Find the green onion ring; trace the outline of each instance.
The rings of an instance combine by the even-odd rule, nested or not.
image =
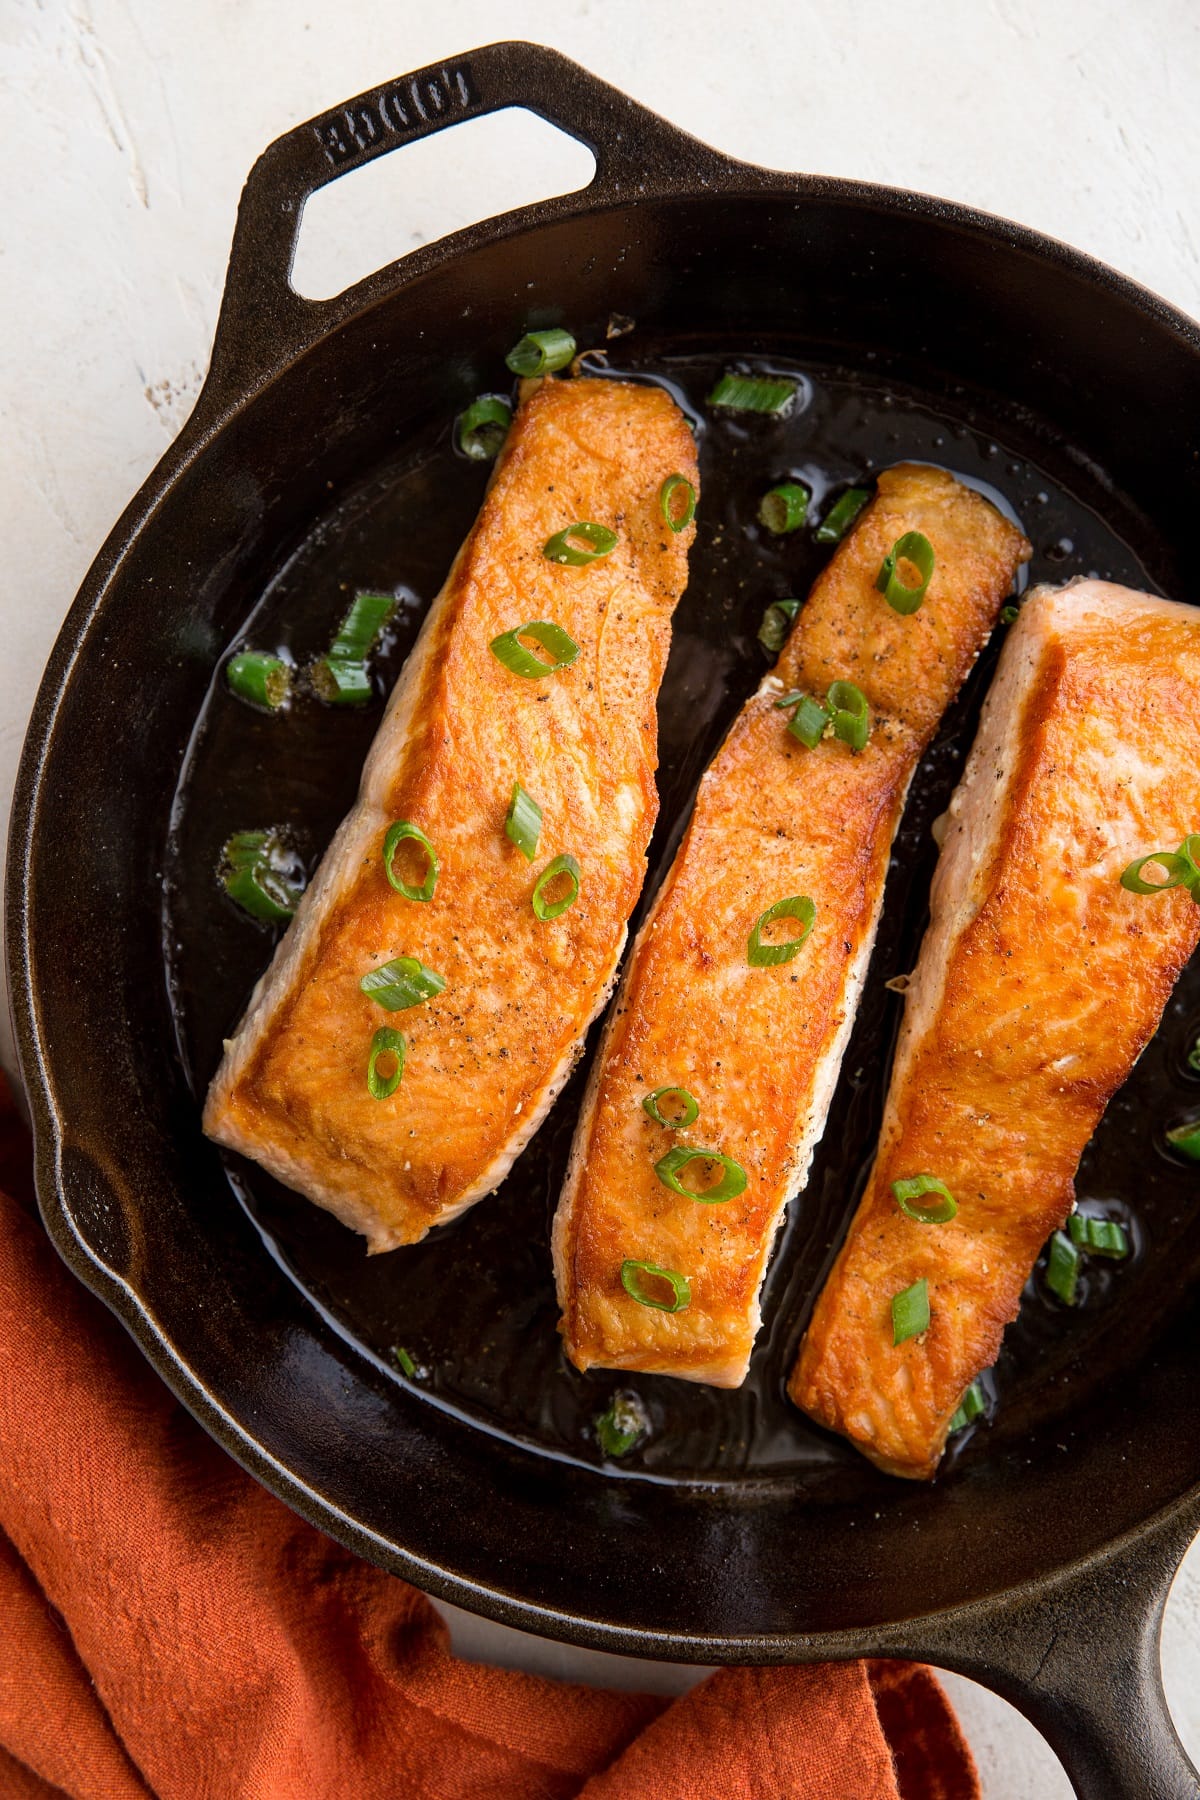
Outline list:
[[[407,1050],[407,1041],[402,1033],[386,1026],[382,1026],[376,1030],[372,1039],[367,1069],[367,1089],[375,1100],[384,1100],[391,1097],[399,1086],[402,1078]],[[379,1075],[377,1066],[380,1057],[386,1054],[394,1055],[396,1062],[394,1073],[389,1077]]]
[[[834,735],[856,752],[860,752],[868,741],[871,727],[869,706],[865,695],[855,683],[838,679],[829,687],[827,703],[831,713]]]
[[[743,1168],[731,1159],[712,1149],[678,1144],[654,1165],[656,1175],[664,1185],[677,1194],[702,1204],[721,1204],[744,1192],[747,1185],[747,1177]],[[711,1189],[698,1193],[683,1185],[680,1172],[695,1159],[719,1164],[724,1172],[721,1181]]]
[[[930,1310],[927,1279],[921,1277],[909,1287],[893,1296],[891,1303],[891,1311],[893,1326],[893,1345],[897,1346],[927,1330],[930,1322]]]
[[[900,1210],[910,1219],[918,1223],[930,1225],[948,1222],[956,1216],[958,1209],[957,1203],[950,1191],[940,1179],[926,1173],[892,1181],[892,1190]],[[923,1206],[913,1204],[924,1194],[934,1194],[940,1197],[933,1205]]]
[[[1129,864],[1120,877],[1121,886],[1128,891],[1140,895],[1149,895],[1166,891],[1185,884],[1189,881],[1188,864],[1178,853],[1162,851],[1149,853]],[[1142,877],[1141,871],[1144,867],[1156,864],[1163,868],[1168,878],[1161,882],[1147,881]]]
[[[693,1095],[684,1087],[668,1085],[658,1088],[643,1098],[642,1107],[654,1122],[668,1129],[685,1129],[691,1126],[699,1116],[699,1104]],[[681,1102],[683,1110],[679,1117],[665,1117],[658,1103],[665,1097],[677,1096]]]
[[[1077,1248],[1115,1260],[1124,1260],[1129,1254],[1128,1236],[1123,1226],[1117,1221],[1077,1212],[1071,1214],[1067,1222],[1070,1239]]]
[[[619,1391],[614,1397],[607,1412],[595,1417],[593,1422],[597,1440],[606,1456],[616,1459],[627,1455],[648,1431],[649,1423],[644,1408],[636,1395],[626,1391]]]
[[[423,1003],[441,993],[446,985],[445,977],[424,966],[417,958],[400,956],[370,971],[360,979],[359,985],[362,992],[389,1011],[404,1010]]]
[[[1200,1162],[1200,1120],[1194,1120],[1169,1130],[1165,1134],[1167,1143],[1179,1154],[1189,1161]]]
[[[952,1417],[948,1429],[948,1436],[956,1433],[983,1416],[986,1410],[986,1399],[980,1382],[975,1379],[964,1392],[958,1408]]]
[[[909,531],[897,539],[883,561],[875,584],[893,610],[902,615],[914,614],[923,602],[935,565],[935,555],[929,540],[922,532]],[[913,563],[922,578],[917,587],[908,587],[896,571],[901,560]]]
[[[773,535],[779,536],[792,534],[805,523],[810,495],[805,487],[797,483],[791,482],[777,485],[766,492],[760,502],[757,514],[760,524]]]
[[[870,498],[869,490],[859,488],[850,488],[841,495],[817,528],[814,539],[821,543],[838,543],[846,533]]]
[[[579,897],[581,874],[580,864],[572,854],[564,853],[553,859],[546,867],[538,879],[532,894],[532,907],[537,918],[544,922],[553,921],[570,909]],[[566,876],[571,883],[570,890],[558,901],[547,901],[542,898],[544,888],[558,876]]]
[[[793,379],[785,377],[755,377],[724,373],[708,396],[708,405],[731,410],[780,415],[788,411],[799,384]]]
[[[397,602],[395,594],[382,594],[364,591],[357,593],[340,626],[328,653],[331,660],[343,662],[357,662],[365,660],[372,650],[380,634],[395,612]]]
[[[505,357],[505,364],[513,374],[523,378],[534,377],[555,372],[570,363],[575,354],[576,342],[572,335],[560,328],[548,328],[528,332]]]
[[[1080,1264],[1079,1250],[1068,1235],[1061,1231],[1056,1231],[1051,1238],[1046,1273],[1046,1287],[1067,1306],[1075,1305]]]
[[[399,820],[390,825],[384,837],[382,855],[385,874],[390,886],[408,900],[416,902],[427,902],[432,899],[439,875],[439,862],[433,846],[427,835],[411,821]],[[403,882],[394,870],[394,857],[401,842],[410,839],[417,841],[427,853],[428,861],[424,882],[418,887]]]
[[[770,602],[765,609],[757,635],[760,643],[768,653],[777,655],[782,648],[801,607],[801,601],[795,597]]]
[[[540,679],[571,665],[580,653],[579,646],[562,627],[553,622],[535,620],[495,637],[489,646],[493,654],[510,672],[527,679]],[[552,661],[546,661],[526,648],[520,640],[529,636],[551,655]]]
[[[543,817],[542,809],[526,792],[518,782],[514,782],[510,803],[505,822],[505,833],[528,861],[533,862],[536,853]]]
[[[578,521],[555,534],[545,542],[543,553],[544,558],[560,565],[582,567],[608,556],[619,542],[618,534],[609,527],[589,521]],[[583,548],[575,541],[580,539],[587,548]]]
[[[696,513],[697,499],[694,485],[679,472],[670,475],[665,479],[660,489],[658,500],[661,516],[672,532],[680,533],[690,525]],[[675,495],[685,489],[685,501],[683,513],[677,514],[673,504]]]
[[[336,658],[331,655],[314,661],[309,673],[311,685],[318,698],[328,705],[362,706],[368,703],[374,694],[369,667],[366,662]]]
[[[218,876],[228,897],[253,919],[264,924],[282,924],[290,921],[302,896],[304,884],[294,873],[281,866],[288,847],[277,830],[240,832],[232,835],[223,847]]]
[[[790,961],[799,951],[812,931],[816,915],[815,903],[808,896],[793,896],[779,900],[763,912],[756,922],[747,942],[747,961],[751,966],[760,967],[780,966]],[[801,927],[799,935],[785,941],[764,943],[761,936],[764,927],[781,917],[797,920]]]
[[[788,732],[808,748],[815,749],[820,742],[830,722],[830,711],[826,703],[812,696],[803,695],[787,727]]]
[[[625,1291],[641,1305],[671,1313],[682,1311],[689,1305],[691,1298],[690,1284],[686,1276],[646,1261],[627,1259],[621,1264],[620,1279]],[[645,1289],[643,1277],[650,1277],[664,1282],[671,1288],[672,1300],[654,1299]]]
[[[257,651],[242,651],[230,658],[225,667],[227,686],[235,696],[247,703],[267,711],[278,711],[289,700],[292,681],[292,669],[281,657]]]
[[[470,460],[481,461],[493,461],[502,447],[512,420],[512,406],[501,395],[479,395],[456,420],[455,434],[458,450]]]

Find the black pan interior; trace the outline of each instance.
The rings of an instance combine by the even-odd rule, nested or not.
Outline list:
[[[737,1395],[659,1379],[576,1374],[558,1351],[547,1239],[584,1070],[498,1194],[418,1247],[369,1260],[348,1231],[242,1162],[223,1163],[198,1134],[197,1102],[272,944],[220,894],[212,870],[232,829],[289,824],[311,865],[349,804],[384,697],[480,500],[484,475],[453,452],[449,423],[467,397],[508,384],[501,355],[527,322],[561,321],[608,355],[586,367],[670,384],[699,426],[702,524],[660,707],[661,810],[649,886],[661,871],[701,769],[767,662],[754,634],[768,599],[805,591],[825,555],[808,532],[777,543],[752,523],[758,494],[790,473],[824,496],[903,457],[941,463],[984,487],[1020,518],[1035,547],[1031,580],[1095,573],[1189,598],[1188,539],[1198,480],[1188,444],[1199,391],[1195,353],[1121,294],[952,221],[865,202],[773,199],[649,205],[556,226],[483,248],[353,321],[265,390],[182,476],[124,562],[62,698],[37,820],[30,917],[42,1041],[63,1126],[67,1210],[85,1241],[172,1344],[227,1442],[340,1536],[458,1598],[579,1634],[675,1632],[707,1655],[783,1652],[787,1635],[866,1627],[995,1591],[1085,1551],[1174,1497],[1196,1477],[1190,1287],[1200,1255],[1193,1219],[1199,1177],[1162,1150],[1162,1128],[1200,1106],[1186,1054],[1200,1029],[1200,971],[1186,974],[1158,1037],[1108,1114],[1082,1168],[1078,1191],[1129,1219],[1137,1254],[1125,1265],[1092,1264],[1081,1307],[1067,1312],[1035,1280],[991,1380],[989,1422],[964,1435],[932,1489],[890,1482],[794,1412],[781,1393],[807,1310],[859,1188],[877,1127],[898,1005],[882,981],[913,964],[935,852],[930,829],[960,771],[1003,632],[999,630],[921,770],[893,862],[884,927],[825,1141],[774,1258],[751,1380]],[[300,660],[323,645],[351,590],[381,585],[405,596],[368,712],[336,714],[305,700],[279,720],[253,714],[223,692],[219,664],[234,644],[283,645]],[[803,377],[802,403],[786,421],[711,418],[703,397],[730,361],[790,368]],[[591,1423],[619,1385],[637,1390],[653,1421],[648,1442],[624,1464],[604,1466]],[[398,1344],[419,1364],[408,1382],[391,1359]],[[635,328],[609,339],[614,314]]]

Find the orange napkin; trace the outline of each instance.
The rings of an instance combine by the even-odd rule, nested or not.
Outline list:
[[[896,1663],[724,1669],[679,1701],[589,1689],[466,1663],[450,1653],[447,1630],[427,1598],[314,1531],[242,1472],[170,1396],[114,1319],[61,1266],[32,1210],[27,1145],[0,1075],[0,1653],[0,1795],[16,1800],[532,1800],[626,1800],[781,1800],[979,1800],[973,1762],[942,1691],[928,1669]]]

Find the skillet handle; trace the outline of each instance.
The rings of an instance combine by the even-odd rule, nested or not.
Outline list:
[[[1159,1650],[1162,1615],[1168,1592],[1195,1524],[1192,1519],[1140,1537],[1064,1578],[1034,1599],[988,1603],[925,1638],[914,1654],[983,1682],[1017,1706],[1044,1735],[1058,1755],[1080,1800],[1199,1800],[1200,1778],[1177,1737],[1163,1694]]]
[[[297,127],[274,141],[254,164],[241,197],[213,353],[211,386],[234,398],[295,355],[357,306],[382,277],[374,275],[330,301],[314,302],[297,295],[288,282],[305,200],[327,183],[389,151],[470,118],[516,106],[532,111],[586,144],[597,158],[594,178],[585,190],[522,210],[541,219],[658,191],[685,167],[696,184],[707,185],[736,170],[749,177],[755,173],[702,144],[559,53],[529,42],[500,42],[395,79]],[[422,259],[415,249],[404,262]],[[205,392],[210,406],[219,393]]]

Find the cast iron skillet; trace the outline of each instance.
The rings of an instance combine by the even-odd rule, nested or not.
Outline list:
[[[506,43],[396,81],[280,138],[255,165],[242,200],[209,377],[189,423],[112,533],[69,615],[41,689],[23,758],[10,843],[8,926],[16,1028],[36,1126],[39,1191],[47,1226],[66,1261],[116,1311],[175,1392],[237,1459],[301,1513],[362,1554],[450,1600],[531,1630],[619,1652],[721,1663],[881,1655],[924,1658],[989,1681],[1046,1731],[1082,1796],[1193,1795],[1199,1790],[1165,1712],[1156,1651],[1165,1591],[1200,1518],[1200,1361],[1188,1288],[1198,1257],[1187,1181],[1151,1148],[1161,1112],[1188,1100],[1180,1046],[1194,1034],[1200,991],[1189,985],[1109,1122],[1099,1169],[1146,1188],[1136,1264],[1122,1274],[1121,1302],[1021,1325],[997,1416],[932,1487],[893,1483],[780,1407],[779,1387],[876,1122],[888,1020],[867,1010],[825,1150],[769,1296],[769,1328],[754,1384],[725,1414],[706,1389],[654,1388],[655,1437],[632,1473],[602,1466],[579,1421],[615,1384],[571,1376],[554,1355],[543,1249],[553,1161],[570,1131],[569,1102],[502,1194],[420,1250],[368,1265],[340,1228],[218,1157],[199,1135],[196,1095],[270,945],[187,868],[233,824],[261,823],[306,794],[316,810],[310,855],[347,803],[369,720],[322,719],[328,779],[301,713],[282,760],[278,725],[244,713],[223,790],[218,665],[260,603],[251,637],[293,615],[301,651],[315,591],[326,629],[342,565],[353,582],[411,579],[424,600],[479,499],[468,470],[448,511],[434,503],[450,467],[444,424],[479,389],[497,386],[503,352],[530,322],[568,321],[582,343],[603,343],[611,314],[637,320],[622,366],[670,374],[691,400],[706,356],[759,355],[809,367],[825,451],[814,480],[847,480],[871,459],[920,453],[1010,485],[1043,551],[1057,517],[1064,574],[1088,565],[1186,597],[1199,503],[1200,338],[1193,324],[1113,272],[1025,230],[911,193],[747,168],[703,147],[550,51]],[[592,187],[426,246],[328,303],[300,300],[287,281],[303,201],[337,173],[455,121],[518,103],[590,144],[598,160]],[[748,555],[730,552],[715,475],[664,702],[664,856],[672,816],[750,680],[761,593],[739,594]],[[456,1330],[479,1334],[480,1295],[494,1299],[502,1367],[466,1389],[435,1368],[423,1388],[388,1371],[385,1346],[418,1328],[450,1356]],[[915,944],[930,859],[925,820],[901,842],[891,951]],[[785,448],[729,426],[708,465],[751,490]],[[969,738],[977,691],[953,719],[922,780],[935,803]],[[523,1341],[554,1406],[514,1424]],[[762,551],[767,594],[810,575]],[[387,571],[371,564],[384,538],[401,549]]]

